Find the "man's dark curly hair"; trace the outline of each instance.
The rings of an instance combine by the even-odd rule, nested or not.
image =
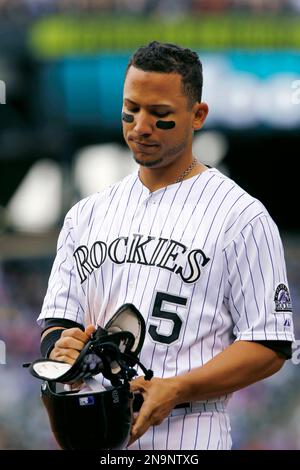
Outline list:
[[[202,65],[197,53],[187,48],[180,47],[174,44],[162,43],[154,41],[146,45],[140,47],[132,56],[127,66],[126,75],[131,65],[144,71],[167,73],[179,73],[182,77],[182,84],[183,92],[188,98],[189,105],[192,107],[195,102],[201,102],[203,80]]]

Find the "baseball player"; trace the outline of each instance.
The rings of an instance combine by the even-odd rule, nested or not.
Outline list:
[[[144,400],[136,400],[136,415],[131,434],[130,449],[231,449],[230,423],[226,410],[231,393],[277,372],[291,355],[291,344],[293,340],[292,307],[281,240],[277,227],[264,206],[230,179],[214,168],[209,168],[192,153],[193,132],[201,129],[208,113],[208,105],[201,101],[202,81],[202,67],[196,52],[170,44],[153,42],[138,49],[129,62],[125,78],[122,116],[124,137],[138,166],[137,171],[110,187],[79,202],[67,214],[58,242],[57,252],[42,310],[38,322],[44,327],[41,348],[45,356],[72,364],[95,328],[105,325],[122,303],[131,302],[141,311],[146,323],[146,337],[140,356],[141,361],[154,371],[154,378],[147,382],[141,375],[131,382],[131,389]]]

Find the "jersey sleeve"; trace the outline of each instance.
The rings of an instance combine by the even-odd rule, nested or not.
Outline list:
[[[50,318],[64,319],[73,321],[82,324],[84,323],[84,313],[79,301],[76,274],[73,254],[74,250],[75,236],[72,214],[71,210],[66,216],[63,226],[58,239],[56,256],[53,265],[49,279],[47,291],[44,300],[41,312],[37,320],[39,325],[44,326],[45,319]]]
[[[277,226],[269,215],[265,215],[256,218],[246,225],[243,229],[229,244],[224,250],[225,304],[232,317],[234,326],[233,331],[236,340],[277,340],[294,341],[292,313],[292,307],[287,278],[283,247]]]

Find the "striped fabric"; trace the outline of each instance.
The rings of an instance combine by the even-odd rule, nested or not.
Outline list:
[[[244,191],[234,182],[215,169],[209,169],[203,173],[151,193],[140,181],[137,172],[105,190],[81,201],[68,212],[58,242],[58,248],[42,310],[37,322],[42,324],[45,318],[66,318],[86,325],[91,323],[103,326],[123,303],[132,302],[143,314],[148,328],[140,359],[160,377],[168,377],[184,373],[207,362],[235,340],[294,340],[291,308],[288,302],[276,304],[279,286],[288,286],[283,250],[278,229],[263,205]],[[200,449],[205,448],[230,448],[230,423],[225,412],[211,411],[171,417],[159,426],[152,429],[139,441],[140,448]],[[187,442],[184,435],[180,441],[180,429],[185,425],[190,427],[195,420],[199,420],[199,432]],[[225,396],[216,401],[226,406],[229,397]],[[172,439],[168,430],[172,424]]]

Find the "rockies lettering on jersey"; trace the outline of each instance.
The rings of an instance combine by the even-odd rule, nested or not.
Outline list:
[[[102,241],[96,241],[89,250],[87,246],[83,245],[78,247],[75,251],[73,255],[76,261],[77,270],[82,284],[92,272],[104,263],[108,255],[111,261],[116,264],[133,263],[150,266],[156,266],[160,268],[166,269],[179,275],[182,280],[187,283],[194,283],[199,279],[201,272],[201,266],[204,267],[210,260],[201,249],[196,249],[188,251],[187,247],[181,243],[174,240],[168,240],[163,238],[147,237],[140,234],[134,234],[131,241],[128,237],[118,237],[108,245]],[[184,266],[175,262],[179,254],[184,254],[188,254],[183,259]],[[150,253],[147,260],[146,249],[146,245],[150,245]],[[185,275],[185,264],[188,264],[188,273]]]

